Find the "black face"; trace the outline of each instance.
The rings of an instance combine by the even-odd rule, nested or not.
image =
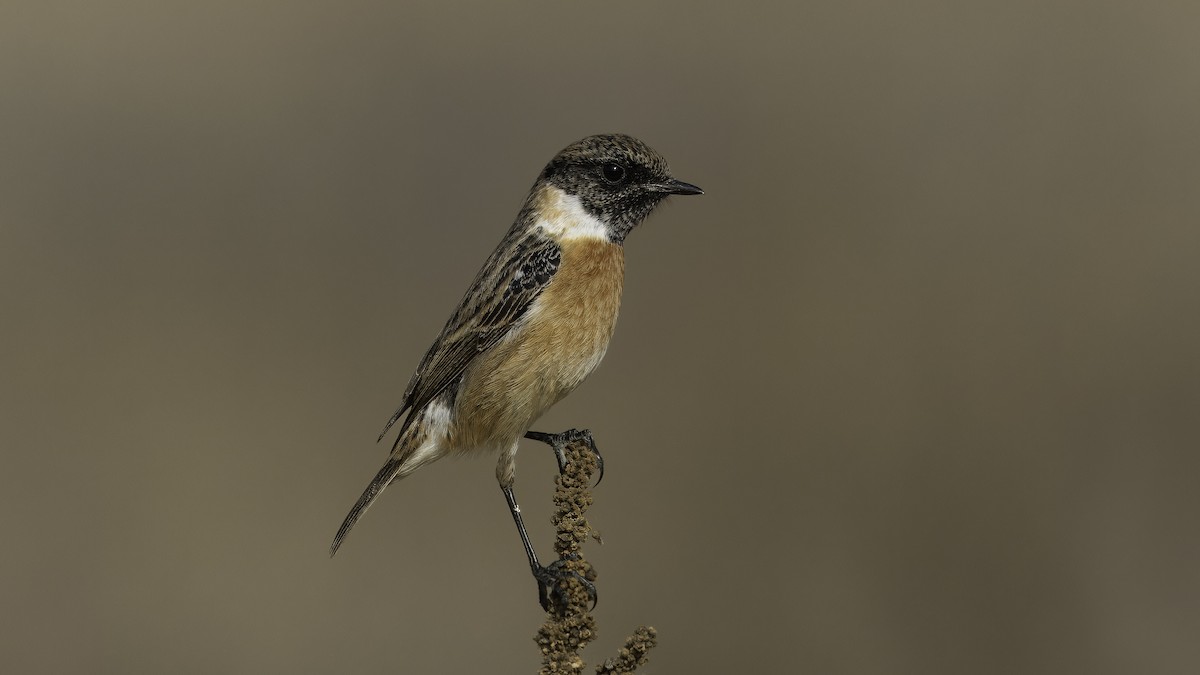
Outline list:
[[[698,192],[681,191],[677,186],[683,185],[672,178],[664,158],[640,141],[628,136],[616,134],[589,137],[567,147],[547,165],[540,178],[578,197],[588,211],[610,227],[614,241],[621,242],[628,233],[645,219],[659,202],[671,193],[685,194]]]

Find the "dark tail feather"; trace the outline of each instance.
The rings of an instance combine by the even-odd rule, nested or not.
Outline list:
[[[330,557],[335,555],[344,539],[357,521],[367,510],[379,496],[385,487],[397,476],[402,464],[401,460],[392,457],[387,461],[364,491],[343,522],[336,535],[330,548]]]

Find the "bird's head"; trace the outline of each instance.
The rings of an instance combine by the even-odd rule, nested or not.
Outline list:
[[[631,230],[641,223],[662,200],[670,195],[693,195],[704,194],[700,188],[672,177],[664,157],[639,140],[624,134],[606,134],[587,137],[564,148],[545,168],[539,177],[539,184],[554,187],[577,199],[586,212],[604,224],[612,241],[620,243]]]

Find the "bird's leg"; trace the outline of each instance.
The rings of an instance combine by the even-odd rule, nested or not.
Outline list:
[[[594,455],[597,461],[598,477],[593,487],[598,486],[604,477],[604,461],[589,430],[581,430],[571,429],[557,434],[552,434],[543,432],[529,431],[525,434],[525,438],[542,442],[550,445],[554,452],[558,463],[560,475],[566,471],[566,459],[564,449],[570,443],[577,440],[585,441],[589,449]]]
[[[516,501],[512,485],[501,484],[501,488],[506,498],[509,508],[522,540],[533,575],[538,584],[539,602],[545,611],[550,611],[552,606],[565,607],[568,602],[559,580],[572,575],[585,587],[592,599],[593,608],[597,597],[595,585],[578,572],[565,568],[564,563],[568,560],[577,559],[577,556],[564,557],[544,567],[540,564],[525,527],[519,506]]]

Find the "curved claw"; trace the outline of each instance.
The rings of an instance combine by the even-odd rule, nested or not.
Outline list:
[[[552,434],[543,432],[529,431],[525,434],[525,438],[545,443],[551,446],[555,454],[558,464],[560,473],[565,472],[567,462],[565,456],[564,449],[567,444],[577,440],[584,440],[587,444],[589,449],[595,457],[597,462],[598,477],[593,487],[599,486],[603,478],[605,470],[604,460],[589,431],[572,429],[556,434]]]
[[[604,476],[604,471],[605,467],[604,460],[602,456],[593,443],[591,447],[598,465],[598,476],[593,486],[596,487],[600,484]]]
[[[586,590],[591,601],[589,611],[595,608],[598,601],[598,595],[596,585],[577,571],[565,569],[564,565],[567,560],[578,560],[577,556],[567,556],[534,571],[534,576],[538,583],[539,595],[539,602],[544,611],[549,612],[555,606],[565,608],[568,604],[569,599],[565,590],[560,582],[569,577],[574,577]]]

